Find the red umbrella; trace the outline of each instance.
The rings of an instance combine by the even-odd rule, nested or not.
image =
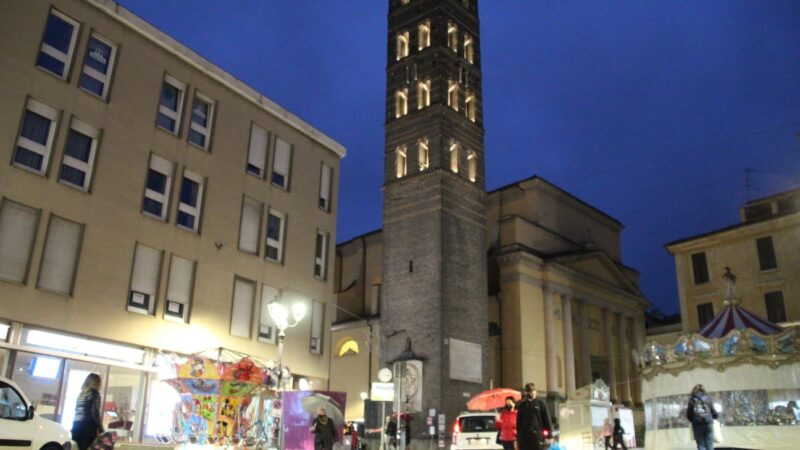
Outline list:
[[[400,420],[406,421],[410,421],[415,420],[413,416],[407,413],[401,413],[395,412],[391,414],[393,418],[398,418],[398,415]]]
[[[521,398],[521,393],[515,390],[506,388],[496,388],[490,390],[484,391],[471,398],[467,403],[467,408],[472,411],[482,411],[501,408],[505,405],[505,399],[508,397],[513,397],[516,402]]]

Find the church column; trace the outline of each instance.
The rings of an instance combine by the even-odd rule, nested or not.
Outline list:
[[[645,330],[644,319],[640,314],[632,321],[633,325],[633,337],[635,349],[639,355],[645,344]],[[634,379],[633,390],[633,400],[635,405],[642,405],[641,379],[639,375],[639,367],[634,367],[632,371]]]
[[[567,397],[574,394],[576,386],[575,373],[575,366],[574,345],[573,336],[571,295],[562,295],[562,300],[563,304],[562,308],[563,314],[562,314],[564,350],[565,384]]]
[[[604,344],[606,349],[607,367],[607,382],[609,386],[611,399],[617,400],[618,396],[618,388],[616,374],[616,355],[614,334],[612,330],[612,322],[614,318],[613,314],[608,308],[604,308],[603,311],[604,337]]]
[[[553,395],[558,393],[556,350],[555,331],[554,298],[556,294],[549,290],[545,290],[544,303],[544,314],[546,362],[547,393]]]
[[[618,360],[620,364],[620,378],[618,382],[620,387],[618,400],[623,403],[629,405],[631,401],[630,376],[629,364],[630,354],[627,329],[627,319],[620,313],[616,314],[619,342],[619,348],[620,354]]]
[[[584,301],[579,301],[580,353],[580,371],[581,375],[579,379],[580,386],[584,386],[591,383],[592,379],[591,358],[589,335],[590,335],[589,324],[589,305]]]

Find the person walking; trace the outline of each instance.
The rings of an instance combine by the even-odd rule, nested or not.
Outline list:
[[[609,448],[613,449],[612,442],[613,432],[613,428],[608,417],[604,419],[603,428],[604,446],[604,450],[608,450]]]
[[[550,416],[546,405],[541,399],[537,398],[537,392],[534,383],[529,383],[525,385],[523,398],[516,404],[517,414],[517,419],[516,423],[518,450],[543,450],[544,440],[548,438],[552,430]]]
[[[100,376],[95,373],[90,373],[85,379],[82,385],[76,404],[73,423],[71,431],[73,440],[78,444],[79,450],[87,450],[98,436],[104,432],[101,413],[101,396],[99,391],[101,387],[102,383]]]
[[[392,416],[386,416],[386,423],[384,431],[386,442],[386,446],[387,450],[392,450],[397,448],[397,423]]]
[[[713,427],[713,420],[718,418],[718,414],[713,405],[702,384],[698,384],[692,389],[686,411],[686,416],[692,427],[693,435],[697,445],[698,450],[714,450]]]
[[[620,418],[614,418],[613,439],[613,448],[615,449],[621,446],[623,450],[627,450],[627,447],[624,441],[624,437],[625,431],[620,422]]]
[[[517,412],[515,408],[515,404],[514,397],[510,396],[505,398],[505,405],[502,411],[496,416],[496,426],[498,430],[498,440],[504,450],[515,450],[517,435]]]
[[[314,440],[315,450],[332,450],[334,442],[336,438],[336,428],[333,420],[328,417],[324,408],[319,408],[317,417],[314,420],[311,427],[311,432],[315,434]]]

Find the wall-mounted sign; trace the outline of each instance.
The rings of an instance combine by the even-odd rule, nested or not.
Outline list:
[[[371,383],[371,392],[370,399],[373,401],[394,401],[394,383],[376,382]]]

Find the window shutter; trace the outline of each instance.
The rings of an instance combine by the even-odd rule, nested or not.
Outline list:
[[[251,330],[251,323],[255,286],[252,281],[237,278],[235,279],[230,331],[230,335],[246,338],[250,338]]]
[[[39,210],[25,206],[4,198],[0,210],[0,278],[20,283],[25,282],[28,265],[34,242],[38,222]]]
[[[191,302],[194,280],[195,262],[173,255],[171,255],[169,278],[167,289],[167,301],[165,317],[178,317],[185,322],[188,317],[188,310]],[[182,307],[175,305],[170,305],[170,302],[179,303]]]
[[[241,250],[256,254],[258,253],[260,220],[262,208],[261,204],[249,198],[244,197],[242,210],[242,214],[240,227],[239,246]]]
[[[38,282],[38,287],[55,292],[71,296],[73,286],[73,282],[79,254],[83,228],[82,224],[63,219],[57,216],[51,215],[45,247],[43,253]]]
[[[280,138],[276,138],[276,143],[274,167],[275,171],[287,177],[289,173],[291,154],[291,146],[287,142]]]
[[[277,335],[278,331],[275,326],[268,312],[268,304],[275,299],[279,292],[277,289],[267,285],[262,285],[262,292],[260,310],[260,314],[258,338],[259,341],[273,344],[277,343]]]
[[[322,200],[320,206],[326,210],[330,210],[330,197],[332,174],[332,168],[324,164],[323,163],[322,168],[320,186],[320,200]]]
[[[268,135],[267,131],[254,124],[251,125],[250,142],[248,157],[248,164],[257,168],[259,171],[258,175],[263,177],[265,173],[266,152],[267,152]]]
[[[154,314],[155,297],[158,287],[160,271],[162,252],[147,246],[137,243],[135,253],[133,270],[131,284],[131,290],[149,296],[149,300],[147,303],[147,314]]]
[[[313,303],[312,316],[310,346],[310,352],[316,354],[322,354],[323,325],[324,323],[324,304],[315,300]]]

